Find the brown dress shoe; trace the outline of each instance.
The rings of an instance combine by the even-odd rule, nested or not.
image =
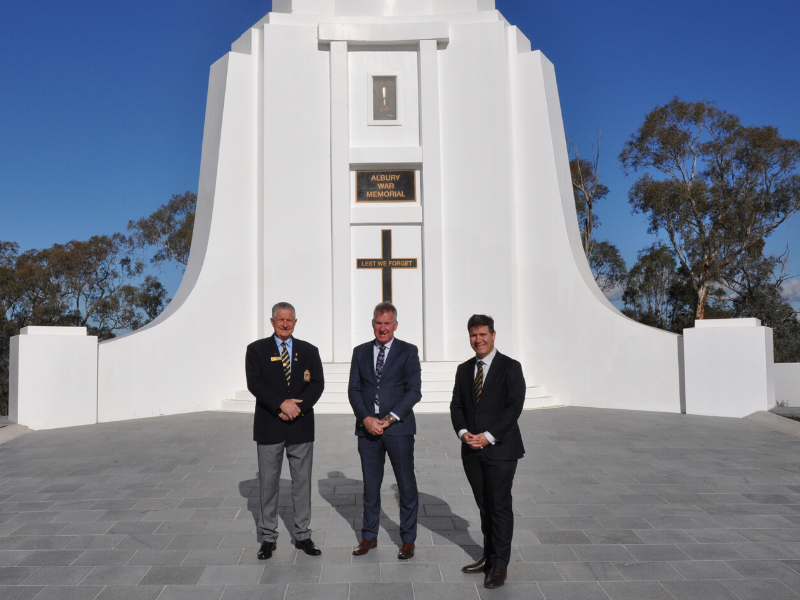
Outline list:
[[[398,559],[408,559],[413,558],[415,549],[415,543],[404,542],[401,549],[398,555]]]
[[[359,545],[353,550],[352,554],[358,556],[364,555],[368,553],[368,551],[377,547],[377,540],[371,540],[363,539]]]
[[[488,589],[495,589],[504,585],[507,577],[507,568],[502,568],[492,567],[489,571],[483,586]]]
[[[469,574],[474,574],[483,573],[486,569],[486,557],[482,557],[477,561],[462,567],[461,572]]]

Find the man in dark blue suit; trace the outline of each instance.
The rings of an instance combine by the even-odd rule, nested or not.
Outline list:
[[[356,432],[364,482],[364,508],[361,544],[352,551],[355,556],[363,555],[377,546],[380,511],[380,490],[384,473],[385,458],[388,453],[398,486],[400,505],[400,535],[403,543],[397,558],[408,559],[413,557],[417,530],[418,494],[414,470],[413,450],[416,427],[413,407],[421,398],[421,370],[417,347],[393,337],[398,326],[396,309],[390,302],[382,302],[375,307],[372,323],[376,339],[358,346],[353,350],[348,390],[348,396],[356,418]]]
[[[493,318],[485,315],[473,315],[468,322],[470,344],[476,355],[458,367],[450,408],[453,427],[462,442],[461,453],[464,469],[479,510],[483,537],[483,555],[478,561],[462,568],[463,573],[485,573],[484,587],[494,589],[504,585],[510,560],[513,525],[512,486],[518,461],[525,453],[518,422],[525,400],[526,386],[520,362],[498,352],[494,344],[496,335]]]

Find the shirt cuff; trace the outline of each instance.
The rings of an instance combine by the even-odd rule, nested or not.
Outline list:
[[[495,445],[496,439],[487,431],[483,433],[485,434],[484,435],[491,445]]]
[[[463,429],[459,431],[457,435],[460,440],[464,434],[465,433],[469,430],[466,429]]]
[[[390,411],[390,415],[394,417],[399,423],[400,421],[400,420],[398,416],[395,413],[391,412]]]

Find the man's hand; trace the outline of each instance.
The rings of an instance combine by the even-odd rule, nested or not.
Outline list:
[[[383,431],[388,425],[385,421],[378,419],[374,417],[366,417],[363,423],[368,432],[373,435],[381,435]]]
[[[286,399],[280,406],[281,413],[287,417],[288,417],[288,420],[293,420],[298,417],[301,413],[300,409],[297,405],[302,402],[302,400],[296,399]]]
[[[478,450],[482,449],[490,444],[488,440],[483,433],[479,434],[472,434],[467,432],[463,434],[461,439],[465,443],[471,448]]]
[[[474,434],[472,443],[470,444],[472,448],[477,449],[482,449],[489,445],[489,441],[483,433],[479,434],[475,435]]]
[[[287,422],[291,420],[288,416],[281,412],[279,412],[278,415],[279,418],[284,421],[288,421]]]

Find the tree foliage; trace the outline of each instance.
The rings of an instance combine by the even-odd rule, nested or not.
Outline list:
[[[157,264],[172,260],[184,266],[188,259],[196,202],[195,193],[188,192],[175,196],[146,219],[130,222],[131,237],[120,233],[94,236],[87,240],[57,244],[45,249],[20,252],[18,243],[0,241],[0,414],[7,414],[8,405],[9,347],[10,338],[18,334],[20,329],[29,325],[52,326],[82,326],[101,340],[112,338],[121,333],[138,329],[159,315],[169,301],[166,289],[155,275],[147,273],[145,261],[141,258],[142,250],[154,246],[156,251],[152,261]]]
[[[723,275],[723,285],[732,292],[731,307],[732,316],[744,318],[749,317],[758,318],[763,325],[770,327],[773,331],[774,350],[776,362],[800,362],[800,322],[797,312],[782,297],[782,286],[790,277],[786,273],[789,251],[779,256],[764,256],[761,247],[754,247],[740,256]]]
[[[625,280],[626,270],[625,262],[616,246],[607,241],[592,242],[590,253],[588,257],[589,265],[592,270],[595,277],[595,281],[603,292],[608,292],[620,285]]]
[[[600,133],[597,133],[597,146],[593,145],[591,159],[580,158],[578,146],[572,142],[571,147],[574,157],[570,162],[570,170],[575,202],[581,233],[582,244],[587,258],[592,255],[593,237],[594,229],[600,225],[600,221],[595,211],[595,203],[608,195],[609,189],[599,181]]]
[[[628,315],[640,322],[664,329],[670,329],[670,295],[677,278],[676,270],[677,264],[670,248],[662,244],[657,243],[639,252],[636,262],[627,274],[622,298]]]
[[[629,194],[629,200],[635,212],[648,215],[650,233],[665,232],[697,298],[695,318],[704,319],[710,289],[742,254],[757,246],[781,224],[800,209],[800,177],[795,173],[800,157],[800,142],[781,137],[776,127],[743,126],[738,117],[726,112],[707,102],[685,102],[676,98],[650,112],[637,132],[632,135],[619,157],[626,171],[640,173]]]
[[[571,178],[583,249],[597,283],[602,291],[607,292],[621,284],[626,273],[624,260],[616,247],[608,241],[595,241],[594,230],[601,224],[595,208],[596,202],[606,197],[610,190],[599,181],[600,133],[597,133],[597,146],[593,145],[591,160],[580,157],[577,145],[571,142],[571,150],[574,156],[570,163]]]
[[[128,225],[128,230],[139,247],[153,246],[157,249],[151,260],[154,264],[174,261],[186,267],[188,261],[193,231],[197,197],[195,193],[188,191],[181,195],[175,194],[166,204],[161,206],[149,216],[135,221],[131,220]]]

